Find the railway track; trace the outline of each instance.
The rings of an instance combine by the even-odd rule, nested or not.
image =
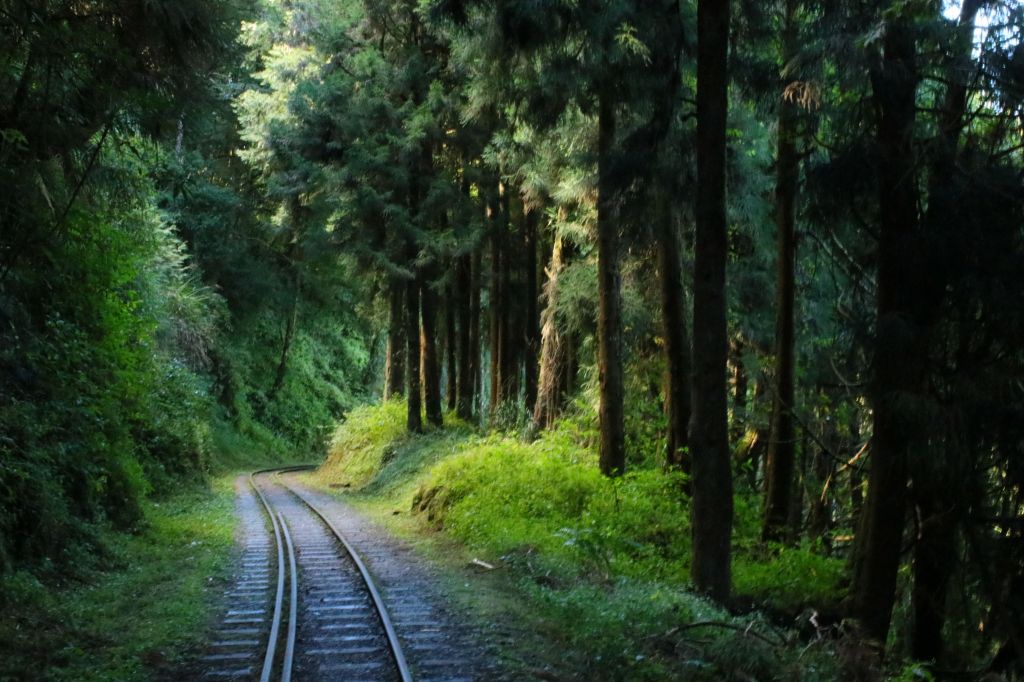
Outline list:
[[[231,604],[204,659],[207,679],[269,680],[362,680],[410,682],[413,678],[399,639],[378,587],[357,552],[321,509],[282,479],[280,475],[312,467],[290,467],[257,471],[248,477],[254,497],[247,502],[261,506],[263,514],[247,514],[241,574],[228,595]]]

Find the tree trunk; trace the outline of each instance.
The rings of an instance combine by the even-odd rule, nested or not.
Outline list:
[[[405,380],[404,364],[405,347],[404,326],[405,322],[404,315],[405,309],[403,303],[404,284],[399,278],[392,278],[389,284],[389,305],[390,309],[383,399],[388,400],[403,393]]]
[[[488,196],[487,216],[490,229],[491,263],[489,294],[490,338],[490,398],[489,411],[492,418],[495,414],[501,398],[501,359],[502,355],[501,342],[501,322],[503,311],[501,284],[502,250],[502,236],[500,210],[497,183],[491,189],[494,193]]]
[[[525,299],[525,354],[524,363],[525,367],[524,378],[525,408],[529,414],[533,414],[537,398],[538,388],[538,361],[539,349],[538,304],[537,230],[540,210],[534,209],[525,215],[523,241],[526,254],[524,295]]]
[[[470,316],[470,370],[472,385],[470,393],[471,413],[476,415],[481,408],[480,401],[483,392],[482,375],[481,340],[480,336],[481,326],[481,290],[482,268],[482,248],[478,247],[473,250],[471,261]]]
[[[757,490],[764,486],[764,462],[767,446],[771,438],[769,430],[765,428],[764,424],[758,419],[754,428],[754,433],[748,449],[748,457],[750,464],[750,483],[752,490]],[[756,379],[753,394],[753,406],[748,412],[755,415],[759,410],[759,406],[764,403],[767,391],[766,387],[769,380],[762,367]]]
[[[568,360],[568,351],[566,339],[557,327],[556,312],[559,295],[559,277],[568,258],[569,245],[561,236],[556,236],[553,246],[544,294],[546,304],[541,319],[542,328],[538,395],[533,413],[533,419],[538,428],[550,428],[559,415],[563,404]]]
[[[732,348],[734,379],[732,422],[732,429],[731,438],[734,443],[741,440],[746,430],[748,420],[747,409],[747,394],[749,381],[743,359],[744,345],[742,338],[736,338]]]
[[[832,525],[829,500],[829,490],[825,488],[826,481],[830,481],[835,475],[835,461],[824,448],[817,446],[810,466],[813,473],[813,485],[809,486],[809,490],[815,491],[815,495],[809,502],[807,538],[812,541],[819,540],[827,544],[828,540],[827,534]],[[835,449],[838,440],[834,418],[830,418],[823,422],[826,435],[825,442],[829,444],[831,449]]]
[[[599,463],[602,473],[609,476],[621,475],[625,470],[624,416],[623,411],[624,390],[622,358],[621,284],[619,231],[614,208],[617,199],[610,167],[616,125],[614,108],[611,95],[606,86],[599,96],[598,173],[598,206],[597,229],[599,306],[598,315],[598,356],[600,391],[599,419],[601,437]]]
[[[942,633],[945,622],[945,605],[947,589],[956,555],[956,549],[953,505],[935,496],[929,496],[918,503],[920,526],[914,550],[913,574],[911,652],[914,659],[924,661],[940,661],[943,654],[943,640]]]
[[[455,291],[455,286],[451,283],[446,287],[445,326],[445,349],[447,376],[446,393],[447,409],[451,411],[456,410],[457,400],[458,370],[457,365],[457,331],[456,318],[458,303],[458,298]]]
[[[499,326],[500,363],[498,389],[498,401],[499,405],[508,401],[514,401],[518,394],[518,381],[519,375],[517,361],[521,336],[514,331],[519,327],[516,323],[517,297],[512,282],[513,267],[516,263],[516,249],[510,247],[515,245],[511,240],[512,202],[508,187],[503,182],[500,186],[500,218],[499,223],[502,245],[500,277],[499,287],[501,292],[501,300]]]
[[[420,354],[421,356],[419,323],[420,315],[420,288],[419,277],[412,277],[406,284],[406,312],[405,316],[406,330],[406,366],[408,377],[407,404],[407,429],[411,432],[422,432],[422,416],[420,366]]]
[[[913,142],[917,77],[912,29],[900,18],[888,23],[883,40],[883,55],[870,74],[878,118],[880,236],[878,252],[876,341],[874,364],[873,445],[871,454],[868,488],[858,540],[855,582],[855,610],[868,635],[885,644],[895,598],[906,510],[909,449],[918,436],[911,432],[919,428],[907,405],[908,397],[920,394],[927,355],[915,307],[918,303],[919,261],[916,179]]]
[[[471,309],[472,293],[472,255],[466,254],[458,258],[456,276],[455,297],[458,314],[458,368],[457,413],[460,419],[468,421],[472,419],[473,411],[473,390],[474,386],[471,337],[472,313]]]
[[[727,428],[727,408],[725,378],[727,351],[725,273],[727,246],[725,193],[729,20],[729,0],[698,0],[697,129],[697,192],[694,299],[693,392],[690,440],[692,455],[692,528],[693,540],[691,574],[695,588],[721,601],[729,597],[731,578],[731,532],[733,508],[733,494]]]
[[[440,383],[440,365],[437,344],[437,296],[430,283],[434,278],[429,276],[422,282],[421,289],[423,337],[424,341],[422,352],[424,363],[423,373],[425,408],[426,417],[429,423],[435,426],[441,426],[443,422],[442,411],[442,395]]]
[[[795,437],[793,412],[795,396],[794,373],[795,235],[795,209],[799,168],[799,158],[796,146],[796,106],[783,95],[780,99],[777,143],[776,218],[778,252],[777,275],[777,308],[775,345],[776,363],[776,389],[772,403],[772,423],[766,470],[767,485],[762,536],[764,540],[780,540],[785,528],[792,495],[795,449]],[[797,0],[786,0],[782,63],[787,65],[796,48],[794,17]]]
[[[663,327],[664,351],[666,363],[665,410],[667,418],[667,439],[666,460],[667,466],[679,468],[688,473],[692,470],[688,449],[688,430],[691,413],[690,377],[690,352],[686,318],[686,306],[681,258],[681,247],[678,226],[663,194],[659,196],[656,216],[660,229],[657,253],[661,287],[661,307]]]
[[[800,446],[797,452],[797,464],[793,484],[793,490],[787,512],[785,541],[794,546],[799,540],[803,525],[804,505],[804,497],[807,477],[808,457],[808,444],[810,439],[806,429],[801,429],[802,437]]]

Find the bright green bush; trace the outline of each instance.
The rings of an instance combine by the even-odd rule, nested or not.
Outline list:
[[[329,485],[380,491],[396,479],[421,481],[410,503],[428,522],[462,540],[475,551],[549,581],[568,584],[582,577],[604,583],[626,578],[682,586],[688,585],[691,544],[688,499],[684,475],[655,468],[640,469],[614,479],[601,476],[593,450],[580,444],[590,442],[590,424],[575,411],[532,443],[501,435],[480,436],[461,424],[411,438],[405,430],[405,402],[395,401],[354,409],[335,431],[328,457],[317,476]],[[774,547],[767,551],[759,540],[760,504],[754,495],[736,496],[734,582],[736,593],[781,611],[796,613],[806,607],[832,609],[842,596],[843,560],[825,557],[807,548]]]
[[[347,414],[344,422],[336,428],[331,440],[326,460],[320,470],[321,477],[337,485],[347,485],[358,487],[364,485],[376,474],[405,437],[406,406],[404,401],[394,400],[375,405],[369,405],[355,408]]]
[[[797,612],[801,609],[807,607],[823,610],[835,610],[844,593],[843,584],[846,566],[846,562],[840,559],[827,557],[813,551],[808,546],[789,547],[773,546],[771,554],[763,558],[748,554],[740,554],[734,563],[733,574],[734,591],[739,594],[752,597],[785,612]]]
[[[576,447],[557,431],[529,444],[506,438],[479,438],[463,444],[460,452],[437,465],[413,503],[437,524],[476,547],[514,560],[523,553],[540,554],[539,561],[565,566],[575,566],[585,572],[608,579],[618,576],[682,578],[688,568],[689,524],[681,477],[650,470],[633,473],[614,480],[600,475],[593,453]]]

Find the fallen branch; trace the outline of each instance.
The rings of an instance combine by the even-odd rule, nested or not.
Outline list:
[[[775,642],[761,633],[752,629],[754,624],[753,622],[745,626],[741,626],[725,622],[715,621],[700,621],[680,626],[673,629],[677,632],[704,627],[716,627],[740,632],[746,635],[752,635],[771,646],[783,646],[786,642]]]

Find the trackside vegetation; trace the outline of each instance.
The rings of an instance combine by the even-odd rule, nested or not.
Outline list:
[[[582,415],[568,416],[533,441],[512,433],[483,434],[454,418],[444,428],[410,436],[404,431],[405,403],[396,400],[353,410],[335,432],[328,457],[314,477],[324,487],[351,489],[352,498],[386,514],[397,508],[414,514],[423,533],[439,530],[460,542],[472,556],[502,568],[509,590],[534,605],[544,630],[557,637],[552,649],[564,651],[566,665],[578,674],[597,671],[606,679],[744,679],[834,679],[836,668],[834,636],[823,616],[821,638],[807,618],[814,612],[833,612],[845,594],[842,562],[799,547],[762,548],[759,542],[759,510],[753,499],[738,504],[737,545],[736,590],[749,605],[738,617],[690,591],[688,563],[691,552],[685,498],[686,476],[647,468],[614,479],[603,476],[595,465],[597,454],[587,440],[594,426]],[[816,653],[797,657],[808,644]]]
[[[234,528],[234,476],[217,477],[211,486],[192,485],[177,493],[144,503],[145,520],[132,535],[103,530],[97,539],[101,553],[79,555],[72,572],[34,574],[23,570],[6,575],[0,587],[0,602],[5,616],[0,622],[0,679],[72,681],[181,679],[183,662],[200,648],[209,626],[209,617],[230,578]]]

